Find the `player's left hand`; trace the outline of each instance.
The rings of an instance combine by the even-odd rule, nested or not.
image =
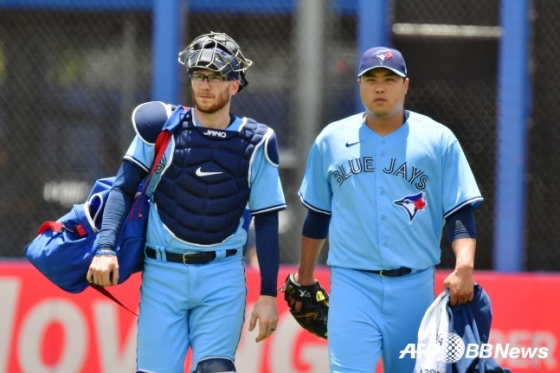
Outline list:
[[[465,304],[473,300],[474,294],[474,283],[472,273],[472,271],[462,271],[456,269],[445,279],[443,285],[442,290],[449,289],[450,293],[450,305],[454,307],[457,303],[461,304]]]
[[[258,300],[252,312],[249,327],[249,331],[251,331],[255,328],[258,319],[259,327],[259,333],[255,341],[260,342],[272,334],[276,329],[278,322],[278,314],[276,302],[276,297],[261,295]]]

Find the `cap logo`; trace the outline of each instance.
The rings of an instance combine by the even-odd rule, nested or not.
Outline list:
[[[386,50],[382,51],[379,51],[375,53],[370,57],[372,58],[376,58],[381,62],[379,63],[384,64],[385,61],[393,59],[393,55],[390,51]]]

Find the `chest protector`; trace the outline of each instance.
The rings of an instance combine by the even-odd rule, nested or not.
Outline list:
[[[192,114],[189,109],[182,118],[182,122],[174,132],[175,146],[170,163],[159,181],[153,197],[160,217],[165,226],[178,238],[187,242],[202,245],[212,245],[221,243],[236,232],[248,201],[250,190],[249,180],[251,166],[255,150],[264,143],[268,127],[251,119],[244,119],[244,122],[237,131],[210,129],[193,125]]]

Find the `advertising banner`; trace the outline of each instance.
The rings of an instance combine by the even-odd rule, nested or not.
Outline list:
[[[25,261],[0,260],[0,373],[112,373],[135,372],[136,327],[137,317],[93,289],[87,289],[79,294],[65,293],[47,280],[33,267]],[[560,339],[560,302],[556,299],[560,293],[560,275],[532,274],[499,274],[481,271],[475,273],[475,280],[486,290],[492,302],[493,318],[490,340],[486,346],[467,346],[465,354],[493,357],[501,366],[510,368],[515,373],[543,373],[560,371],[560,355],[558,343]],[[273,336],[260,343],[256,343],[257,330],[248,333],[248,320],[259,294],[259,272],[247,267],[248,294],[245,324],[236,358],[237,371],[245,373],[329,373],[327,342],[308,333],[299,327],[290,315],[281,293],[277,299],[279,310],[279,324]],[[126,306],[137,312],[141,277],[138,273],[124,284],[109,288],[110,292]],[[316,278],[329,291],[329,272],[327,268],[318,268]],[[296,267],[281,267],[278,284],[282,284],[288,273],[296,271]],[[438,271],[436,277],[436,293],[439,293],[444,278],[450,272]],[[185,361],[186,373],[191,364],[189,355]]]

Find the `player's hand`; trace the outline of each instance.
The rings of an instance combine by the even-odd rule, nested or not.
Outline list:
[[[326,290],[322,287],[318,281],[296,274],[289,274],[286,278],[284,286],[280,289],[284,294],[284,298],[290,308],[290,312],[300,326],[307,331],[321,338],[328,339],[328,333],[327,328],[329,304],[329,296]],[[299,283],[296,279],[304,279],[303,284]],[[305,284],[312,281],[310,285]]]
[[[259,327],[259,333],[255,341],[260,342],[272,334],[276,329],[278,322],[278,314],[276,302],[276,297],[261,295],[258,300],[252,312],[249,327],[249,331],[251,331],[255,328],[258,319]]]
[[[302,279],[304,278],[299,275],[299,273],[295,273],[294,276],[295,281],[304,286],[313,285],[315,284],[316,280],[312,277],[309,279]],[[298,312],[301,311],[301,310],[303,304],[304,303],[295,299],[290,296],[288,296],[289,306],[293,309]]]
[[[461,304],[465,304],[473,300],[474,294],[474,283],[472,275],[472,271],[466,270],[457,270],[457,269],[449,275],[444,281],[443,285],[442,290],[449,289],[450,293],[450,305],[454,307],[457,303]]]
[[[92,261],[86,276],[87,281],[93,284],[101,286],[109,286],[118,284],[119,274],[119,269],[118,260],[116,255],[96,255]]]

